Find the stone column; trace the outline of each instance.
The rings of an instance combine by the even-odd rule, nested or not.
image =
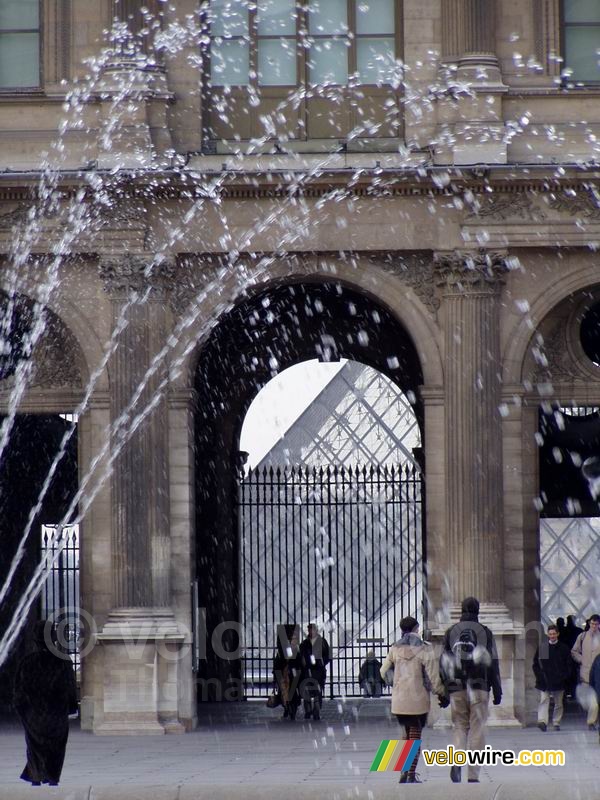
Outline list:
[[[99,636],[105,652],[103,719],[95,721],[94,730],[99,733],[164,733],[164,720],[159,720],[159,709],[170,708],[165,716],[171,727],[176,728],[177,697],[166,699],[162,696],[161,677],[168,673],[161,656],[183,640],[169,604],[171,599],[170,584],[168,417],[166,394],[167,358],[162,358],[156,369],[153,362],[166,340],[166,306],[161,291],[170,268],[169,264],[154,265],[145,257],[125,256],[102,260],[101,276],[111,297],[114,332],[121,325],[116,349],[109,366],[110,386],[111,454],[114,458],[111,480],[113,607]],[[173,696],[171,676],[165,689]],[[167,662],[176,662],[176,656],[166,655]]]
[[[445,390],[446,486],[447,504],[446,527],[452,601],[458,602],[465,596],[474,595],[485,603],[503,603],[503,516],[501,420],[498,409],[501,401],[498,296],[505,262],[499,253],[468,253],[437,254],[438,281],[444,297],[446,363]]]
[[[463,164],[506,163],[507,155],[501,97],[508,90],[503,82],[496,50],[496,0],[445,0],[442,4],[442,77],[447,83],[447,91],[437,104],[438,118],[438,140],[445,143],[438,146],[436,152],[436,163]]]
[[[499,72],[495,41],[496,29],[496,0],[445,0],[442,4],[442,56],[445,61],[457,62],[462,79],[477,79],[477,74],[490,69],[492,74],[498,81]]]

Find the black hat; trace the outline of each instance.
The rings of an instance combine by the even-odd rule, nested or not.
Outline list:
[[[469,613],[477,615],[479,614],[480,605],[478,599],[474,597],[466,597],[462,602],[461,609],[462,613]]]

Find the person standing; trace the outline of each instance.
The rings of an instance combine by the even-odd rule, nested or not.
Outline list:
[[[572,656],[579,666],[580,685],[577,690],[577,694],[580,704],[587,709],[587,722],[589,729],[594,730],[598,719],[599,703],[595,692],[590,685],[590,671],[595,658],[600,654],[600,615],[592,614],[589,620],[589,630],[583,631],[578,637],[571,651]]]
[[[422,730],[426,723],[430,705],[430,688],[438,697],[442,706],[448,705],[444,687],[441,681],[437,667],[437,661],[432,646],[420,639],[418,621],[410,615],[400,621],[401,637],[390,649],[381,667],[380,676],[385,681],[389,671],[393,669],[392,698],[391,710],[405,730],[405,739],[410,740],[420,739]],[[420,754],[419,750],[408,770],[400,774],[400,783],[416,783],[420,782],[416,773],[418,759]]]
[[[307,628],[307,635],[300,646],[303,668],[302,690],[304,705],[304,719],[310,719],[319,720],[324,690],[327,674],[327,667],[330,662],[330,649],[327,640],[321,636],[315,623],[310,623]]]
[[[450,698],[452,720],[454,728],[453,742],[456,749],[484,749],[489,705],[489,692],[492,691],[494,705],[500,704],[502,696],[498,659],[494,637],[490,630],[479,622],[479,601],[473,597],[467,597],[462,601],[460,621],[446,631],[440,663],[440,674]],[[468,765],[468,782],[478,782],[480,766]],[[450,777],[453,782],[461,782],[461,766],[451,766]]]
[[[571,674],[571,665],[572,661],[569,648],[559,640],[558,625],[550,624],[547,629],[547,637],[536,650],[533,661],[533,669],[536,679],[536,687],[540,692],[540,699],[538,707],[538,726],[542,731],[546,731],[549,721],[549,709],[551,699],[554,704],[552,722],[554,730],[560,730],[560,725],[563,713],[563,701],[565,690]]]
[[[292,623],[278,625],[277,638],[277,647],[274,655],[273,666],[273,674],[284,710],[283,717],[294,721],[301,702],[300,685],[302,670],[302,661],[299,646],[299,626]]]
[[[382,664],[376,657],[373,650],[369,650],[366,655],[366,659],[361,665],[359,673],[359,684],[363,692],[363,697],[381,697],[383,688],[383,682],[380,672]]]
[[[14,688],[14,706],[24,727],[27,753],[27,763],[20,777],[35,786],[45,783],[53,786],[58,785],[62,771],[69,731],[69,715],[77,712],[77,702],[75,678],[70,656],[57,650],[55,628],[49,621],[36,622],[34,630],[34,650],[22,659],[16,670]]]

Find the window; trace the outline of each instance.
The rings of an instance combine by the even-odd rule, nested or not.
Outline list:
[[[401,17],[398,0],[277,0],[212,0],[207,19],[210,41],[207,57],[205,96],[206,133],[209,139],[246,139],[263,136],[285,139],[344,138],[353,130],[362,137],[395,137],[399,136],[398,67]]]
[[[596,0],[563,0],[563,20],[564,52],[565,65],[569,70],[574,81],[600,83],[600,2]]]
[[[40,86],[40,0],[0,0],[0,89],[33,88]]]

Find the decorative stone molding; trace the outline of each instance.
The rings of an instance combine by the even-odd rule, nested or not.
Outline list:
[[[18,202],[11,207],[8,211],[1,207],[0,208],[0,231],[12,230],[14,227],[23,223],[27,217],[30,206],[26,203],[22,202]]]
[[[487,222],[502,221],[528,221],[539,222],[546,218],[544,211],[534,204],[531,195],[525,192],[505,193],[496,192],[480,196],[478,207],[467,216],[467,221],[476,221],[484,218]]]
[[[477,251],[461,251],[439,252],[434,255],[436,270],[434,275],[437,285],[444,290],[452,293],[470,291],[485,291],[489,293],[494,292],[504,283],[503,276],[509,270],[506,263],[507,253],[499,251],[488,251],[481,249]]]
[[[436,293],[436,284],[435,277],[436,269],[433,259],[412,254],[407,256],[396,253],[369,255],[369,261],[373,264],[398,277],[411,288],[434,317],[437,313],[441,301]]]
[[[544,338],[543,345],[532,347],[532,356],[537,363],[538,369],[534,372],[533,379],[534,383],[545,382],[552,380],[565,380],[570,381],[583,377],[578,371],[569,352],[567,342],[567,330],[562,321]],[[537,357],[533,350],[537,351]]]
[[[101,258],[99,273],[106,292],[113,295],[126,294],[133,292],[141,293],[150,288],[153,292],[160,293],[166,292],[172,285],[175,279],[175,261],[170,259],[155,263],[150,257],[130,254],[115,256],[105,256]]]
[[[600,196],[594,191],[585,190],[575,191],[574,189],[561,192],[550,197],[547,202],[550,209],[572,216],[580,216],[589,221],[600,221]]]

